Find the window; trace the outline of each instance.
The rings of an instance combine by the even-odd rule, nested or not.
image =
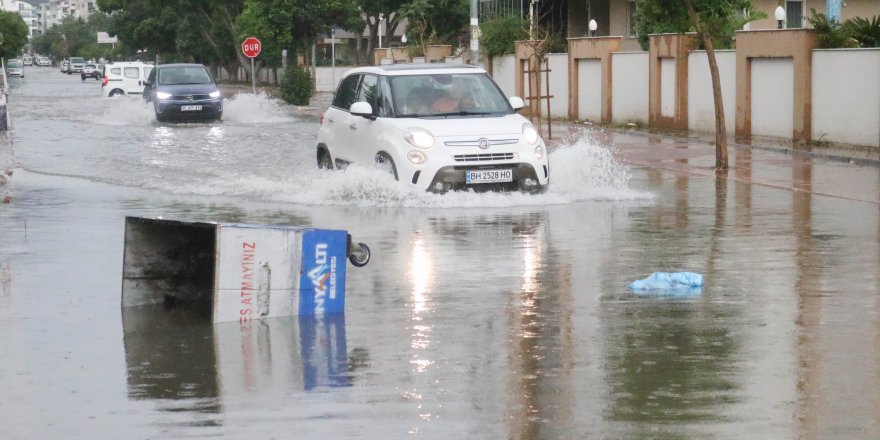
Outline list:
[[[140,75],[139,69],[136,67],[125,67],[124,70],[124,75],[126,78],[135,79],[139,79]]]
[[[639,36],[638,35],[636,29],[636,1],[629,1],[627,4],[627,36],[631,38],[635,38]]]
[[[151,75],[153,68],[149,66],[145,66],[147,67],[144,67],[144,75],[145,77],[149,77]]]
[[[111,74],[118,75],[122,74],[121,73],[121,68],[111,68],[110,70]]]
[[[360,87],[356,102],[366,102],[375,108],[377,92],[378,80],[376,75],[364,75]]]
[[[804,5],[802,1],[798,0],[788,0],[786,3],[786,24],[787,28],[802,28],[803,24],[804,10],[803,12]]]
[[[357,86],[361,76],[354,74],[356,75],[351,75],[342,80],[335,94],[332,106],[349,112],[352,103],[354,103],[357,96]]]

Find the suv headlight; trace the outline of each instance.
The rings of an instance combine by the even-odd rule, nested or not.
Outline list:
[[[219,91],[214,91],[209,93],[209,97],[214,98],[218,98],[221,96],[221,92]]]
[[[525,140],[528,144],[533,145],[539,141],[540,137],[538,132],[535,128],[531,123],[524,123],[522,129],[523,135]]]
[[[171,93],[163,92],[157,92],[156,95],[157,98],[162,100],[169,99],[173,96],[172,95]]]
[[[404,135],[405,140],[412,145],[418,148],[426,149],[431,148],[434,143],[434,137],[430,132],[422,128],[416,127],[410,127],[405,130]]]

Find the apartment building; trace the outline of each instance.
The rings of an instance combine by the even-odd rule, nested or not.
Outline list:
[[[40,13],[42,21],[43,29],[47,29],[59,23],[66,17],[71,16],[85,20],[93,13],[98,11],[97,0],[50,0],[40,5]]]
[[[0,0],[0,9],[11,12],[16,12],[20,15],[27,25],[29,30],[29,38],[39,35],[43,29],[39,9],[27,2],[18,0]]]

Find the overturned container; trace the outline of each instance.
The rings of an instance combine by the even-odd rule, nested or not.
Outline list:
[[[288,226],[232,224],[126,217],[123,268],[122,307],[128,307],[152,304],[164,304],[170,307],[183,305],[210,310],[212,322],[247,321],[272,317],[344,312],[345,296],[346,258],[357,267],[366,265],[370,257],[369,248],[362,243],[353,244],[347,231]]]

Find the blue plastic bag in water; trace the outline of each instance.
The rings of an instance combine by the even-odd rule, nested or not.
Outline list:
[[[635,294],[644,295],[691,296],[697,296],[702,293],[703,277],[701,274],[690,272],[675,272],[671,273],[663,272],[655,272],[647,278],[633,282],[628,286]]]

